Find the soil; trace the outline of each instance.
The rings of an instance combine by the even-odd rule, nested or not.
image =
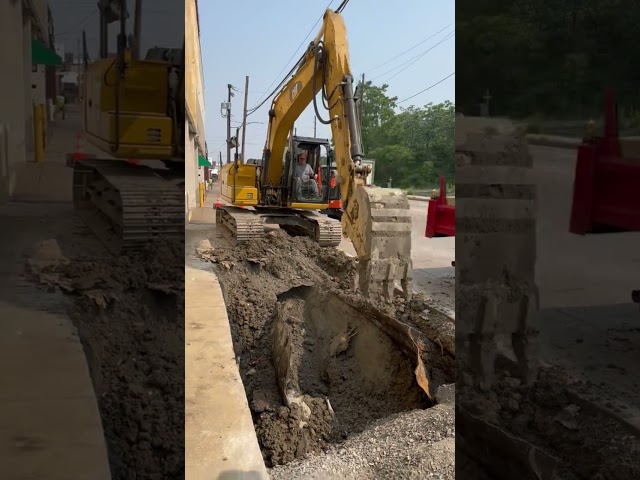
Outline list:
[[[557,473],[566,480],[585,479],[609,480],[624,478],[640,478],[640,439],[637,433],[592,403],[581,400],[581,392],[589,391],[589,385],[574,381],[558,368],[545,368],[539,372],[538,380],[531,386],[525,386],[508,374],[504,374],[494,391],[475,395],[471,392],[465,392],[458,398],[464,408],[512,434],[542,448],[549,454],[558,459]]]
[[[409,357],[365,316],[340,298],[346,294],[357,297],[358,293],[354,291],[356,264],[354,259],[333,248],[322,248],[305,237],[291,237],[281,230],[274,230],[258,241],[227,248],[199,249],[200,256],[212,262],[221,283],[230,321],[234,347],[265,462],[270,467],[287,463],[322,451],[365,429],[375,421],[397,413],[431,406],[432,402],[417,384],[414,373],[415,359]],[[291,333],[291,387],[304,401],[286,406],[278,386],[276,368],[272,353],[272,331],[276,317]],[[432,386],[454,382],[455,358],[437,342],[427,339],[423,359]],[[408,302],[398,299],[395,305],[376,305],[409,325],[425,321],[425,312],[430,313],[423,297]]]
[[[35,254],[28,259],[27,270],[33,280],[48,286],[61,289],[70,299],[69,313],[78,330],[89,365],[107,442],[111,472],[114,479],[147,479],[184,478],[184,245],[150,245],[146,251],[119,257],[66,258],[54,239],[41,243]]]

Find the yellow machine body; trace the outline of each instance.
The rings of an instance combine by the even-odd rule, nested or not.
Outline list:
[[[176,153],[172,140],[174,134],[172,119],[167,115],[168,107],[168,64],[160,61],[132,60],[128,55],[126,75],[120,80],[119,99],[119,142],[116,133],[115,89],[117,70],[115,58],[98,59],[89,65],[84,79],[85,85],[85,130],[89,141],[98,148],[116,158],[125,159],[129,158],[163,160],[172,158]]]
[[[219,175],[220,181],[220,191],[222,199],[227,202],[237,206],[254,206],[258,205],[257,173],[257,169],[256,165],[248,164],[237,164],[237,168],[232,162],[223,166]]]

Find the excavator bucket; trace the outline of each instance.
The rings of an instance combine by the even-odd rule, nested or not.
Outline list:
[[[397,288],[406,299],[411,298],[412,286],[411,236],[411,223],[410,206],[405,194],[398,189],[358,186],[343,215],[343,225],[347,234],[351,238],[358,256],[358,287],[363,293],[371,298],[382,298],[388,301],[392,300]]]

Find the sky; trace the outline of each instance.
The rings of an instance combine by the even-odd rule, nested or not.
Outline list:
[[[220,107],[227,97],[227,83],[237,88],[232,103],[232,135],[241,123],[244,94],[245,76],[250,76],[248,108],[256,106],[280,81],[301,55],[321,27],[320,19],[330,0],[238,0],[231,2],[216,0],[198,0],[206,111],[206,135],[210,157],[217,159],[220,151],[225,161],[226,120],[221,117]],[[455,76],[442,80],[455,72],[455,15],[455,2],[451,0],[406,0],[399,2],[380,0],[350,0],[342,14],[347,30],[352,73],[357,80],[363,74],[376,85],[388,83],[388,93],[401,101],[443,80],[439,84],[403,103],[402,107],[447,101],[455,102]],[[259,122],[247,125],[246,158],[261,158],[266,135],[267,116],[271,100],[248,118],[248,122]],[[296,123],[297,135],[313,136],[313,106],[309,107]],[[330,128],[318,122],[316,136],[330,138]],[[335,8],[342,2],[334,0],[330,8]]]
[[[64,45],[64,51],[76,54],[81,46],[82,30],[86,31],[88,52],[91,58],[95,59],[98,55],[99,43],[99,18],[97,4],[98,0],[49,0],[53,18],[56,43]],[[175,18],[184,18],[184,3],[176,0],[145,0],[142,4],[142,47],[143,55],[150,48],[154,46],[176,48],[181,48],[184,40],[184,22],[176,23]],[[117,22],[110,25],[110,51],[115,53],[116,47],[115,39],[120,26]],[[133,16],[134,0],[129,0],[127,4],[132,13],[128,23],[128,34],[133,31]]]

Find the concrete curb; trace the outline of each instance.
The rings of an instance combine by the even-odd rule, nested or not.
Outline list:
[[[539,146],[546,146],[558,148],[575,149],[582,143],[582,139],[578,138],[535,134],[528,134],[526,137],[529,144]]]
[[[187,245],[185,264],[185,434],[186,446],[185,471],[187,480],[206,480],[216,478],[250,478],[254,480],[268,480],[269,476],[259,446],[251,414],[235,356],[226,306],[218,278],[208,264],[194,257],[194,245]]]
[[[417,201],[428,202],[430,199],[430,197],[417,196],[413,195],[407,195],[407,199]]]

